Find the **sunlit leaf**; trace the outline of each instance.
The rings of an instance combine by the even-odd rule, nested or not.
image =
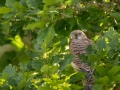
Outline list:
[[[61,1],[62,0],[50,0],[52,1],[48,0],[43,0],[43,4],[44,3],[47,5],[49,5],[57,3]]]
[[[18,35],[17,35],[13,38],[12,39],[11,45],[13,45],[16,51],[20,51],[24,46],[24,43],[22,41],[20,36]]]
[[[11,9],[6,7],[0,7],[0,14],[3,14],[11,12]]]
[[[50,88],[51,87],[45,86],[41,86],[36,90],[54,90]]]
[[[51,74],[57,72],[59,67],[58,65],[54,65],[56,66],[51,66],[50,68],[50,72]]]
[[[48,74],[49,72],[49,65],[43,65],[41,69],[41,73],[42,71],[43,73]]]

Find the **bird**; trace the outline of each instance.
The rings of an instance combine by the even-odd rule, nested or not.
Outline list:
[[[83,85],[85,88],[85,90],[92,90],[92,86],[94,81],[93,78],[94,70],[92,70],[90,66],[86,63],[83,63],[82,60],[80,60],[79,56],[77,55],[82,54],[86,55],[86,49],[88,45],[92,45],[92,41],[89,39],[87,37],[83,31],[79,30],[75,30],[71,32],[70,35],[70,41],[69,43],[70,53],[73,54],[73,59],[71,63],[72,67],[76,70],[81,70],[79,71],[85,72],[85,79],[82,80]]]

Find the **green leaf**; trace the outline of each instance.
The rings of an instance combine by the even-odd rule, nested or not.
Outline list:
[[[105,0],[105,2],[110,2],[110,0]]]
[[[93,49],[92,45],[88,45],[86,49],[88,55],[89,54],[93,54],[94,53],[94,49]]]
[[[3,22],[2,25],[2,29],[4,34],[8,35],[10,31],[9,27],[10,29],[10,25],[8,21],[7,22]]]
[[[51,5],[59,2],[63,0],[43,0],[43,4],[44,3],[47,5]]]
[[[100,76],[106,76],[107,74],[108,69],[102,66],[96,66],[96,72],[100,74]]]
[[[110,40],[112,40],[113,37],[116,32],[113,27],[109,27],[108,31],[104,32],[104,36]]]
[[[20,6],[18,2],[15,2],[13,6],[14,6],[15,11],[17,11],[17,13],[20,9]]]
[[[50,88],[51,87],[45,86],[41,86],[36,90],[54,90]]]
[[[99,53],[97,56],[97,60],[99,61],[103,58],[105,57],[106,53],[106,51],[98,51]]]
[[[118,40],[119,36],[117,35],[116,35],[112,37],[112,39],[109,44],[110,47],[115,47],[113,46],[117,45],[118,41],[119,42]]]
[[[24,45],[24,43],[22,41],[21,37],[18,35],[17,35],[13,38],[10,39],[12,40],[11,44],[15,49],[17,51],[21,51],[23,49]]]
[[[110,76],[114,77],[119,71],[120,73],[120,66],[116,66],[112,67],[112,69],[108,71],[109,76]]]
[[[11,12],[11,9],[6,7],[0,7],[0,14],[3,14]]]
[[[6,1],[5,5],[10,8],[13,9],[13,5],[15,1],[16,0],[6,0]]]
[[[84,30],[86,30],[90,28],[92,28],[92,26],[88,23],[84,21],[79,19],[79,21],[78,26]]]
[[[17,81],[17,77],[16,76],[12,76],[7,78],[8,84],[12,86],[16,86],[17,84],[16,85]]]
[[[10,64],[8,66],[7,65],[3,71],[3,73],[8,74],[9,77],[14,75],[16,71],[15,68],[15,66],[11,67],[13,66]]]
[[[36,40],[38,45],[39,43],[41,45],[42,41],[43,42],[47,35],[49,31],[48,32],[48,28],[47,30],[43,28],[44,29],[40,29],[37,34],[38,34]]]
[[[49,72],[49,65],[43,65],[41,68],[41,72],[44,72],[42,73],[48,74]]]
[[[102,90],[103,84],[95,84],[92,89],[93,90]]]
[[[116,74],[118,75],[114,77],[114,80],[120,82],[120,74]]]
[[[117,66],[120,62],[120,60],[119,62],[120,58],[118,57],[116,57],[114,61],[113,66]]]
[[[26,71],[27,68],[25,64],[21,63],[19,63],[20,67],[22,70],[22,71]]]
[[[88,54],[90,55],[86,55],[88,56],[88,60],[92,62],[95,62],[97,60],[97,56],[93,54]]]
[[[39,71],[42,66],[42,63],[38,61],[32,61],[32,64],[31,64],[33,68]]]
[[[110,13],[110,14],[113,18],[114,16],[116,20],[117,19],[119,22],[120,20],[120,13],[113,11],[115,12]]]
[[[58,71],[59,66],[57,65],[53,66],[51,66],[50,69],[50,73],[53,74]]]
[[[53,27],[49,27],[49,29],[47,30],[49,30],[47,35],[44,41],[41,45],[41,48],[44,54],[47,50],[47,49],[51,44],[53,38],[55,34],[54,29]]]
[[[29,8],[32,8],[37,7],[43,4],[42,1],[43,0],[26,0],[26,2]]]
[[[65,59],[61,61],[60,64],[60,69],[59,67],[60,71],[61,71],[65,69],[72,60],[73,59],[73,55],[69,54],[71,55],[67,55],[63,58]]]
[[[97,83],[105,84],[108,83],[109,79],[107,76],[103,76],[105,77],[101,77],[96,80]]]
[[[98,50],[101,51],[103,50],[104,47],[105,49],[106,45],[105,38],[103,37],[99,37],[99,38],[96,43],[97,47]]]
[[[39,20],[41,21],[37,21],[29,24],[23,29],[30,30],[28,29],[33,30],[36,28],[42,28],[46,23],[45,19],[43,22],[43,20]]]
[[[78,71],[76,75],[75,73],[74,75],[70,77],[70,82],[75,83],[75,81],[81,80],[85,77],[85,73],[81,72],[83,71]],[[82,83],[82,81],[79,82]],[[75,72],[75,71],[74,70],[74,72]],[[72,75],[72,74],[71,73],[71,75]]]
[[[26,64],[30,59],[30,58],[25,52],[23,48],[22,50],[18,52],[16,56],[15,56],[13,60],[18,59],[18,61],[23,63]]]
[[[75,84],[71,84],[70,88],[71,86],[71,90],[79,90],[83,88],[82,86],[79,86]]]
[[[19,4],[24,6],[27,7],[26,0],[20,0],[19,3]]]
[[[26,81],[25,78],[21,80],[18,84],[18,90],[22,90],[24,88],[22,87],[26,87],[25,86]]]
[[[51,74],[49,75],[53,74],[58,71],[58,67],[60,66],[56,65],[52,66],[48,65],[43,65],[41,68],[41,72],[45,73],[46,74]]]

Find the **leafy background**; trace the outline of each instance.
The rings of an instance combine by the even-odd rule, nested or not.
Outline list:
[[[80,72],[75,72],[71,66],[70,63],[73,57],[69,51],[69,33],[75,29],[79,29],[85,32],[88,37],[94,42],[94,46],[89,46],[87,49],[87,56],[81,56],[85,62],[89,64],[95,71],[94,79],[95,79],[93,90],[120,90],[120,65],[119,67],[120,61],[120,33],[119,35],[120,29],[120,1],[118,0],[68,0],[8,0],[1,0],[0,3],[0,89],[3,90],[83,90],[83,87],[81,81],[84,77],[84,73]]]

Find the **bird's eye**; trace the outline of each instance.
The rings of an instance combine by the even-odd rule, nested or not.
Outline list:
[[[76,40],[78,36],[76,33],[75,36]]]
[[[75,37],[79,36],[77,35],[76,33]]]

